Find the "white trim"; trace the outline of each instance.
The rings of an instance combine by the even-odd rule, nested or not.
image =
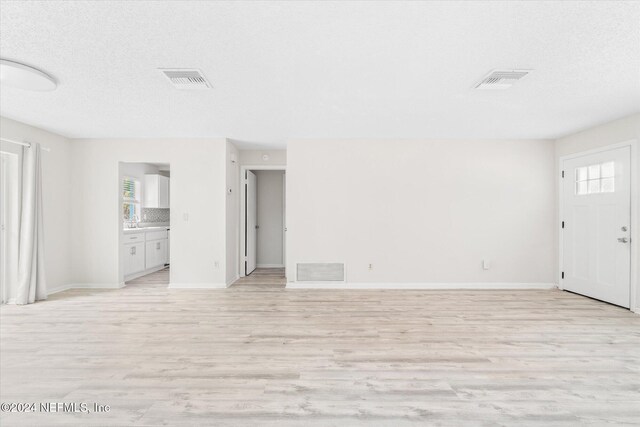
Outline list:
[[[48,295],[52,295],[58,293],[72,289],[71,285],[61,285],[63,286],[59,286],[53,289],[48,289],[47,292]]]
[[[258,264],[257,263],[256,268],[284,268],[284,264]]]
[[[76,283],[68,285],[68,289],[119,289],[124,287],[125,285],[121,283],[116,284],[110,283]]]
[[[227,289],[227,283],[172,283],[168,285],[168,289]]]
[[[284,178],[286,183],[286,165],[241,165],[239,178],[240,182],[239,186],[240,190],[240,196],[239,229],[240,229],[238,246],[239,250],[237,257],[239,261],[237,265],[238,272],[236,272],[239,278],[245,277],[245,236],[246,232],[245,227],[245,200],[246,194],[245,181],[246,171],[253,170],[280,170],[285,171]],[[286,236],[283,236],[283,252],[286,244]],[[283,209],[283,225],[286,218],[286,213]],[[286,266],[286,254],[283,254],[283,262]],[[282,196],[286,197],[286,193]]]
[[[227,288],[231,286],[233,283],[239,279],[239,276],[236,274],[232,279],[226,282],[226,286]]]
[[[637,185],[638,180],[637,176],[640,171],[640,166],[638,163],[638,156],[639,144],[637,139],[631,139],[625,141],[579,152],[569,154],[558,158],[558,176],[559,176],[557,189],[558,193],[558,256],[559,268],[557,274],[558,288],[563,290],[563,282],[561,277],[561,273],[563,266],[563,237],[561,223],[563,219],[563,181],[561,176],[564,161],[588,155],[604,152],[614,149],[630,146],[630,162],[631,166],[630,175],[631,221],[630,227],[631,237],[631,248],[630,261],[631,265],[630,278],[630,296],[629,307],[635,307],[640,289],[639,272],[637,262],[638,255],[640,248],[640,215],[638,215],[640,206],[640,189]]]
[[[454,282],[440,283],[421,282],[415,283],[370,282],[372,283],[360,282],[309,282],[299,283],[291,282],[286,284],[286,288],[291,289],[377,289],[400,290],[512,290],[535,289],[554,289],[558,287],[556,283],[528,283],[498,282],[458,283]]]

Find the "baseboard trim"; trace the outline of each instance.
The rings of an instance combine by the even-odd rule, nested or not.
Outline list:
[[[68,285],[68,289],[119,289],[125,286],[123,283],[116,283],[118,284],[110,283],[75,283]]]
[[[227,281],[226,285],[227,289],[229,287],[236,281],[240,278],[239,275],[236,275],[235,277],[228,281]]]
[[[71,286],[69,285],[64,285],[51,289],[47,289],[47,295],[52,295],[61,292],[71,289]]]
[[[170,289],[226,289],[228,284],[224,283],[172,283],[167,287]]]
[[[557,288],[557,284],[553,283],[517,283],[513,282],[483,283],[398,283],[381,282],[365,283],[360,282],[354,283],[347,283],[317,282],[299,283],[291,282],[286,284],[286,288],[291,289],[377,289],[400,290],[511,290],[534,289],[553,289]]]
[[[258,264],[257,263],[256,268],[284,268],[284,265],[282,264]]]

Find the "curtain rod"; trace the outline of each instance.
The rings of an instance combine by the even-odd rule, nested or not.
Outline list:
[[[17,141],[5,138],[0,138],[0,140],[9,143],[11,143],[28,147],[32,146],[31,145],[30,143]],[[51,148],[42,147],[41,148],[42,150],[48,152],[52,151],[49,149]]]

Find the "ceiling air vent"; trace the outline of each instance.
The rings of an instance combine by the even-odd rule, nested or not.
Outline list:
[[[197,69],[159,69],[163,74],[172,84],[176,89],[207,89],[212,88],[210,84],[201,72]]]
[[[494,70],[484,77],[475,88],[485,90],[502,90],[510,88],[513,84],[531,72],[531,70]]]

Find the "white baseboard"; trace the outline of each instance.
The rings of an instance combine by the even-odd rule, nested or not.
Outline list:
[[[228,284],[224,283],[172,283],[167,287],[170,289],[226,289]]]
[[[237,275],[235,277],[228,281],[227,280],[226,287],[230,287],[233,283],[239,279],[240,277],[241,276]]]
[[[258,264],[257,263],[256,268],[284,268],[284,265],[282,264]]]
[[[311,282],[299,283],[291,282],[286,284],[286,288],[293,289],[378,289],[401,290],[498,290],[502,289],[507,290],[532,289],[554,289],[558,286],[553,283],[517,283],[513,282],[483,283],[402,283],[376,282],[369,283],[359,282],[354,283],[336,282]]]
[[[119,289],[125,286],[123,283],[74,283],[69,285],[67,289]]]
[[[52,295],[61,292],[71,289],[71,285],[63,285],[52,289],[47,289],[47,295]]]

